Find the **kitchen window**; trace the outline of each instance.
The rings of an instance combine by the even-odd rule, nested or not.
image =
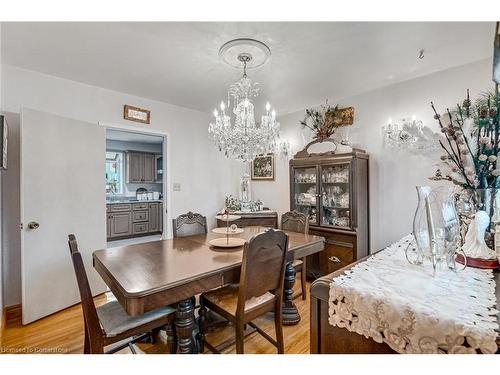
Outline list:
[[[106,164],[105,168],[106,180],[106,194],[113,195],[120,195],[124,194],[124,153],[119,151],[106,151]]]

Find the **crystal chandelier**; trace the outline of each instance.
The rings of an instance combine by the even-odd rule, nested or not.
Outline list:
[[[395,123],[394,124],[390,118],[387,125],[383,127],[384,137],[385,143],[390,147],[402,150],[403,149],[413,151],[417,151],[434,150],[439,148],[436,134],[428,127],[423,125],[423,121],[417,120],[414,115],[411,121],[408,117],[401,120],[402,124]]]
[[[227,102],[222,101],[218,109],[214,110],[215,121],[209,124],[208,132],[213,139],[220,152],[229,157],[245,162],[252,161],[258,155],[275,151],[279,139],[279,124],[276,120],[276,113],[268,101],[265,106],[265,114],[261,116],[259,124],[255,120],[253,99],[259,95],[258,83],[254,83],[246,74],[247,66],[252,60],[252,55],[248,53],[239,53],[237,57],[243,67],[243,75],[241,79],[229,87]]]

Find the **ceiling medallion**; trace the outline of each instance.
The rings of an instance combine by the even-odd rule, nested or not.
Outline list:
[[[242,65],[239,56],[243,54],[251,56],[251,60],[247,64],[247,69],[250,70],[264,65],[269,59],[271,55],[271,51],[267,45],[257,40],[244,38],[240,38],[226,42],[219,50],[219,56],[225,63],[234,68],[241,69]]]
[[[259,67],[267,62],[271,53],[269,48],[264,43],[251,39],[237,39],[224,44],[219,51],[219,55],[223,61],[231,66],[243,69],[243,75],[241,79],[229,87],[227,101],[221,101],[219,108],[214,110],[215,122],[209,124],[208,130],[220,152],[224,153],[226,157],[230,157],[245,162],[251,161],[258,155],[272,152],[276,149],[279,138],[279,124],[276,120],[276,113],[268,101],[265,106],[265,113],[261,117],[261,122],[255,122],[253,99],[259,95],[258,83],[254,83],[247,75],[247,69]]]

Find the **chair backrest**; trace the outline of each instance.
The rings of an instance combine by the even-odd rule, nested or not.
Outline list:
[[[288,236],[282,231],[270,229],[266,231],[255,236],[246,243],[243,251],[243,255],[240,279],[237,313],[240,313],[244,311],[245,302],[251,298],[260,296],[269,291],[274,291],[277,297],[281,298],[283,294],[284,276],[288,245]]]
[[[187,214],[183,214],[179,216],[175,219],[173,219],[173,237],[183,237],[207,233],[207,221],[206,217],[198,213],[188,212]]]
[[[84,265],[80,252],[78,250],[78,245],[74,234],[68,234],[68,243],[80,294],[83,313],[87,332],[90,338],[90,344],[91,346],[102,339],[102,332],[95,306],[93,300],[92,295]]]
[[[281,229],[283,230],[295,232],[303,233],[307,234],[309,230],[309,221],[307,216],[303,213],[294,210],[289,212],[284,213],[281,217]]]

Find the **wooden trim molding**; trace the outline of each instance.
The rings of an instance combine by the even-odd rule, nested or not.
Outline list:
[[[5,307],[5,315],[4,313],[5,325],[6,325],[11,322],[16,321],[20,321],[22,318],[22,308],[21,304],[15,304],[17,305],[13,305]]]
[[[2,316],[0,320],[0,347],[2,347],[2,341],[6,324],[6,310],[4,307],[2,310]]]

